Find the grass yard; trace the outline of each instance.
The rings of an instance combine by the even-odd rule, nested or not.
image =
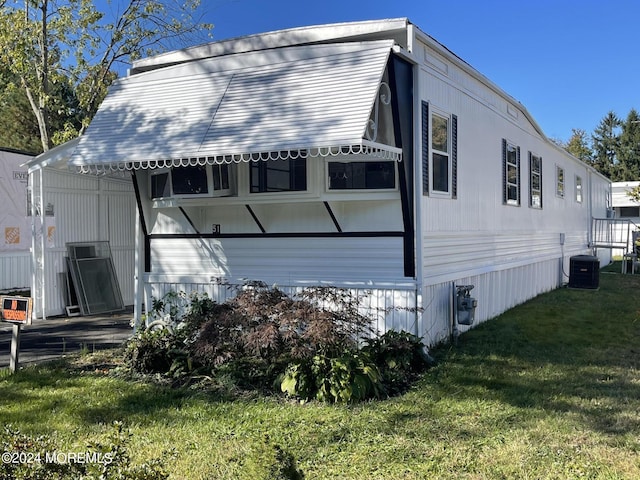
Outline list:
[[[618,263],[601,274],[598,291],[561,289],[540,296],[461,336],[458,347],[444,346],[431,353],[439,360],[414,389],[401,397],[350,406],[312,403],[300,404],[279,398],[252,396],[232,397],[190,389],[177,389],[125,379],[113,373],[105,352],[27,368],[12,376],[6,371],[0,373],[0,421],[29,434],[49,434],[62,451],[83,451],[89,441],[107,436],[113,421],[122,421],[132,433],[129,448],[133,461],[141,463],[155,457],[163,458],[171,479],[256,479],[256,465],[274,453],[274,445],[293,456],[307,479],[640,479],[640,275],[620,275]]]

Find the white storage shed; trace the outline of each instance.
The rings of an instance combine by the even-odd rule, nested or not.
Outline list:
[[[26,163],[29,176],[29,191],[33,225],[32,252],[32,291],[34,318],[42,318],[66,314],[73,285],[69,280],[67,262],[68,244],[108,242],[124,306],[134,304],[135,227],[135,198],[130,176],[121,174],[96,176],[80,174],[68,168],[68,160],[81,139],[75,139],[40,155]]]
[[[548,140],[524,106],[405,18],[290,29],[217,42],[136,61],[128,77],[117,80],[69,162],[84,172],[132,171],[139,211],[137,318],[143,305],[171,290],[206,291],[216,299],[226,296],[226,284],[256,279],[294,290],[309,285],[332,285],[370,292],[371,307],[406,306],[409,310],[390,312],[377,326],[412,331],[432,345],[452,334],[456,285],[474,285],[473,295],[477,298],[476,323],[567,282],[570,256],[592,253],[592,217],[605,218],[611,195],[609,180]],[[597,250],[601,263],[609,262],[610,250]]]

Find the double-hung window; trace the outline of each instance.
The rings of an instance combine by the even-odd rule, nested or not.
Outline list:
[[[422,107],[423,181],[423,194],[429,194],[451,198],[457,198],[457,116],[444,113],[431,108],[427,102],[423,102]]]
[[[582,203],[583,199],[583,192],[582,179],[581,177],[576,175],[575,180],[575,201],[579,203]]]
[[[559,197],[564,198],[565,193],[565,189],[564,182],[565,184],[564,175],[564,170],[561,166],[556,166],[556,195]]]
[[[529,184],[530,182],[529,189],[530,194],[529,199],[529,207],[541,209],[542,207],[542,161],[541,157],[529,152],[529,169],[530,173]]]
[[[448,118],[436,113],[432,113],[431,118],[432,125],[431,132],[432,180],[432,191],[436,193],[450,194],[451,179],[450,144],[449,137],[450,127]]]
[[[509,205],[520,206],[521,202],[520,166],[520,148],[504,139],[503,138],[502,143],[503,171],[503,204]]]

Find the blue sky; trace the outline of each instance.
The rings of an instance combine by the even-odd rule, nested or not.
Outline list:
[[[455,53],[524,105],[541,127],[547,136],[565,141],[570,137],[572,128],[579,128],[591,133],[603,117],[611,110],[624,119],[632,108],[640,109],[640,1],[634,0],[383,0],[328,0],[320,1],[296,0],[202,0],[205,20],[214,24],[213,39],[219,40],[250,34],[301,26],[338,22],[405,17]]]

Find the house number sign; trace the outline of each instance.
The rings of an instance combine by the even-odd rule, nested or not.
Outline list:
[[[219,224],[212,224],[212,234],[217,235],[221,233],[221,225]]]

